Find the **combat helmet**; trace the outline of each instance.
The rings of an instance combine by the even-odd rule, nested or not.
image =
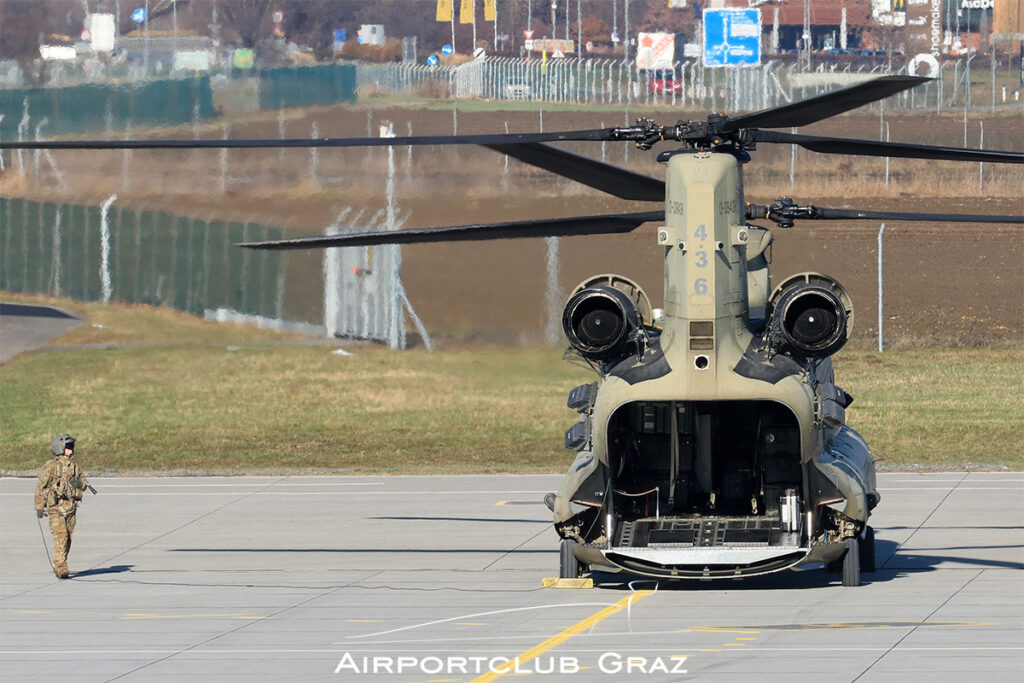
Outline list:
[[[71,435],[65,434],[54,437],[51,443],[51,451],[54,456],[63,455],[65,449],[70,449],[74,450],[75,440]]]

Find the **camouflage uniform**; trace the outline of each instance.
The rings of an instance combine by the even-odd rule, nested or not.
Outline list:
[[[68,455],[56,455],[44,465],[40,472],[35,493],[34,504],[37,512],[45,510],[49,517],[50,527],[54,540],[53,569],[58,578],[68,578],[67,558],[76,522],[76,512],[78,503],[82,498],[87,481],[80,467]]]

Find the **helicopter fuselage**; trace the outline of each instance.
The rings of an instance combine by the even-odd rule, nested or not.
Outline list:
[[[671,578],[730,578],[767,573],[814,561],[834,561],[844,553],[844,540],[862,533],[871,508],[877,501],[872,460],[865,442],[844,424],[844,409],[850,398],[833,384],[831,354],[845,339],[852,324],[852,307],[838,283],[814,273],[789,279],[770,296],[766,253],[771,233],[745,223],[741,165],[731,153],[685,152],[669,157],[666,182],[666,220],[657,237],[665,261],[664,304],[620,349],[594,354],[588,345],[580,354],[599,370],[600,383],[577,389],[569,404],[580,412],[580,423],[566,438],[579,451],[554,501],[555,526],[582,565]],[[600,334],[602,319],[587,318],[589,291],[586,287],[571,300],[564,319],[570,337]],[[638,288],[619,286],[643,311],[645,306]],[[593,288],[592,298],[605,293]]]

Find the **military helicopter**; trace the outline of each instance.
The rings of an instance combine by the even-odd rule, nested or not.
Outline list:
[[[915,76],[885,76],[816,97],[736,117],[719,114],[662,127],[646,117],[627,127],[546,133],[404,137],[253,140],[74,141],[0,144],[0,148],[94,149],[119,148],[325,147],[478,144],[620,198],[664,203],[664,209],[644,212],[313,237],[240,244],[253,249],[296,249],[619,233],[657,222],[656,243],[664,258],[664,303],[656,309],[636,281],[616,274],[598,275],[574,288],[561,317],[570,346],[566,357],[592,367],[598,380],[571,390],[567,403],[580,417],[565,434],[565,446],[578,452],[558,491],[544,497],[561,540],[560,576],[569,579],[595,569],[674,579],[728,579],[765,574],[812,563],[825,563],[848,587],[861,584],[861,573],[875,570],[874,533],[868,519],[880,500],[870,448],[844,420],[852,397],[835,383],[831,358],[847,341],[855,319],[851,298],[836,280],[820,273],[796,273],[771,288],[766,250],[772,241],[772,231],[747,221],[769,221],[788,229],[798,220],[879,219],[883,220],[1024,223],[1024,216],[916,213],[823,208],[780,198],[765,207],[744,202],[742,169],[758,143],[794,144],[819,153],[1024,164],[1023,153],[813,136],[764,130],[808,125],[929,81]],[[664,181],[545,144],[563,141],[631,141],[644,151],[663,141],[673,147],[657,155],[667,168]]]

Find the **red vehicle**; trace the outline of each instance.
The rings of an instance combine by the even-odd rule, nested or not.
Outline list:
[[[654,70],[649,73],[648,80],[648,89],[651,94],[672,94],[670,93],[682,94],[684,85],[682,77],[678,75],[672,70]]]

